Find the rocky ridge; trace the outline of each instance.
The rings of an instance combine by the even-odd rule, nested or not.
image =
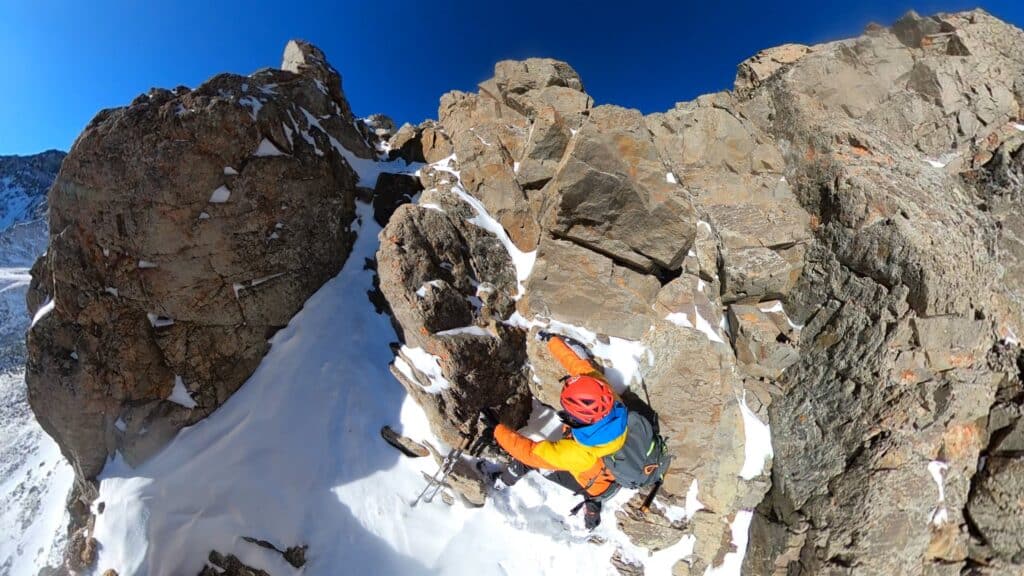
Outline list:
[[[731,527],[751,521],[746,570],[758,574],[1010,573],[1023,556],[1008,516],[1017,516],[1020,394],[1018,338],[1022,325],[1019,231],[1023,33],[981,11],[925,17],[910,13],[890,28],[871,26],[863,37],[815,46],[788,45],[764,51],[740,65],[734,91],[708,95],[653,115],[592,102],[577,74],[566,63],[540,59],[500,63],[476,93],[451,92],[442,97],[438,120],[399,128],[389,147],[398,155],[433,163],[419,173],[425,190],[417,203],[399,207],[381,236],[381,285],[405,342],[392,371],[432,414],[435,429],[449,441],[471,433],[465,425],[479,407],[503,402],[506,421],[525,423],[528,393],[557,406],[557,370],[527,333],[541,326],[583,339],[620,388],[647,392],[676,456],[660,498],[672,521],[620,515],[622,529],[655,550],[695,536],[694,554],[674,568],[681,575],[736,561]],[[750,464],[750,445],[760,420],[769,422],[774,456],[770,469]]]
[[[525,424],[533,397],[557,406],[557,369],[531,336],[542,327],[574,337],[586,344],[629,404],[655,408],[675,458],[653,513],[638,514],[639,496],[616,515],[621,529],[647,550],[691,548],[672,568],[679,575],[730,565],[758,574],[1014,573],[1024,557],[1019,531],[1021,436],[1022,225],[1024,33],[980,11],[924,17],[911,13],[889,28],[873,26],[860,38],[813,46],[788,45],[764,51],[740,65],[734,90],[700,97],[655,115],[594,102],[569,64],[547,59],[500,62],[478,91],[443,95],[436,120],[395,128],[385,117],[355,121],[334,70],[315,46],[290,42],[281,69],[215,77],[195,90],[154,90],[125,108],[101,112],[76,142],[50,194],[50,250],[33,268],[27,377],[33,410],[77,470],[79,486],[70,508],[82,531],[71,536],[87,550],[89,484],[111,454],[142,462],[182,427],[207,416],[243,383],[267,350],[267,340],[344,261],[351,244],[352,201],[357,192],[373,202],[380,223],[378,309],[390,312],[399,336],[392,372],[426,411],[439,438],[455,446],[478,433],[471,424],[480,407],[498,407],[509,424]],[[377,153],[426,164],[417,174],[360,182],[353,165],[376,162]],[[485,498],[480,481],[468,466],[456,470],[451,484],[474,504]],[[613,560],[623,573],[638,573],[640,559],[617,555]]]

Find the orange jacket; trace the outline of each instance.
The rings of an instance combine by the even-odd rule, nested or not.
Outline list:
[[[605,493],[614,478],[605,468],[602,457],[618,451],[626,441],[626,432],[608,443],[595,446],[586,446],[569,437],[558,441],[533,441],[506,426],[499,424],[495,430],[494,436],[499,445],[513,457],[529,467],[553,470],[565,470],[571,473],[578,483],[593,497]],[[581,358],[560,338],[556,336],[548,340],[548,350],[571,376],[586,375],[606,381],[602,373],[588,360]]]

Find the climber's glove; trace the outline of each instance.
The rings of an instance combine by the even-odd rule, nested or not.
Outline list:
[[[487,429],[492,429],[500,423],[498,416],[494,409],[489,407],[481,410],[480,413],[480,419]]]
[[[541,330],[535,336],[538,341],[546,342],[550,340],[555,335],[547,331]]]

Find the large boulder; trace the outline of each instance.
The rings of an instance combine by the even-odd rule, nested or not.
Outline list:
[[[689,195],[668,173],[639,111],[612,106],[601,106],[592,110],[570,143],[566,154],[552,180],[545,188],[545,193],[553,198],[545,226],[555,234],[570,239],[633,267],[649,272],[658,268],[670,271],[678,270],[693,241],[696,231],[696,215]]]
[[[635,340],[640,338],[652,324],[651,307],[661,286],[654,276],[641,274],[623,266],[616,265],[611,259],[567,241],[544,237],[538,250],[535,267],[526,286],[527,291],[522,305],[530,314],[585,326],[602,333]]]
[[[508,419],[523,422],[530,409],[523,366],[525,359],[525,343],[522,332],[499,321],[511,315],[518,288],[509,254],[496,237],[471,222],[475,215],[469,205],[451,191],[451,181],[425,191],[421,204],[400,206],[380,234],[381,242],[377,256],[380,285],[396,324],[402,343],[391,371],[425,409],[435,432],[451,445],[458,445],[462,438],[475,435],[477,430],[470,425],[483,407],[498,408]],[[424,169],[433,175],[434,168]]]
[[[30,403],[44,429],[55,438],[83,481],[95,477],[112,454],[119,452],[134,465],[168,441],[179,428],[195,423],[223,404],[254,370],[269,347],[268,338],[287,323],[313,292],[341,269],[352,243],[353,198],[360,179],[351,164],[375,157],[356,129],[337,74],[313,45],[293,41],[286,47],[283,70],[263,69],[247,77],[222,73],[195,89],[153,90],[124,107],[101,111],[78,138],[50,192],[50,247],[34,268],[29,304],[35,319],[28,335],[27,379]]]

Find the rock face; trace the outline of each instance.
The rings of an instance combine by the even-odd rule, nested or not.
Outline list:
[[[873,26],[860,38],[814,46],[788,45],[763,51],[740,65],[734,91],[708,95],[649,116],[613,106],[593,107],[578,76],[567,64],[548,60],[501,62],[477,93],[453,92],[442,97],[438,120],[401,128],[391,141],[392,154],[433,162],[419,173],[425,190],[416,205],[400,207],[381,236],[381,288],[406,341],[393,370],[431,411],[433,428],[448,440],[469,436],[463,420],[477,407],[504,400],[506,421],[524,424],[526,390],[547,404],[557,403],[559,370],[529,338],[540,326],[575,337],[589,347],[616,386],[651,403],[676,455],[659,500],[668,505],[703,504],[676,522],[619,518],[634,542],[670,546],[685,533],[697,537],[693,555],[675,566],[678,573],[701,573],[733,550],[728,522],[751,535],[744,570],[757,574],[952,574],[968,568],[993,575],[1023,560],[1019,526],[1006,519],[1020,517],[1021,393],[1019,335],[1024,327],[1024,222],[1021,218],[1024,175],[1024,33],[980,11],[925,17],[910,13],[889,29]],[[771,450],[758,443],[765,420],[770,424]],[[473,371],[488,378],[459,379]]]
[[[374,158],[374,152],[356,129],[337,74],[317,48],[302,42],[290,42],[281,69],[263,69],[247,77],[229,74],[217,75],[196,89],[154,90],[137,98],[130,106],[100,112],[78,138],[50,192],[50,246],[34,267],[28,307],[36,317],[28,337],[27,379],[30,402],[41,424],[56,439],[82,481],[93,478],[116,450],[132,463],[141,461],[167,441],[180,428],[200,420],[224,402],[251,374],[268,348],[268,340],[344,262],[352,241],[353,198],[360,180],[351,165]]]
[[[807,217],[787,188],[774,185],[754,194],[759,206],[736,218],[734,209],[713,210],[712,206],[736,204],[729,196],[744,185],[739,176],[703,207],[676,174],[702,172],[709,190],[717,181],[707,159],[696,153],[683,157],[673,146],[674,119],[661,119],[664,135],[649,128],[656,119],[616,106],[593,107],[576,73],[565,63],[543,60],[496,64],[494,78],[481,84],[479,94],[453,93],[442,96],[438,122],[400,128],[390,145],[405,157],[435,161],[419,171],[424,190],[417,204],[399,206],[382,233],[378,262],[380,285],[403,339],[392,371],[427,410],[436,433],[454,446],[477,433],[467,424],[481,407],[497,406],[508,423],[525,424],[532,395],[551,406],[557,404],[559,369],[532,337],[540,326],[580,339],[631,404],[642,408],[642,379],[677,456],[660,497],[669,505],[680,505],[697,485],[706,511],[691,519],[689,531],[698,534],[696,570],[719,562],[729,545],[727,520],[741,509],[755,507],[768,487],[764,455],[745,478],[738,477],[745,465],[743,399],[765,418],[769,395],[759,382],[746,383],[722,325],[726,322],[719,263],[726,234],[737,256],[728,281],[738,299],[781,298],[795,283],[810,234]],[[780,151],[749,122],[733,129],[737,137],[752,143],[736,162],[747,180],[777,181],[783,165]],[[672,546],[684,536],[684,525],[663,517],[637,521],[626,515],[621,526],[639,545]],[[467,502],[479,502],[471,472],[454,471]],[[741,250],[763,250],[783,264],[771,269]],[[793,347],[772,341],[771,346],[785,349],[778,362],[795,361]],[[787,227],[779,232],[762,221],[768,212]]]
[[[967,564],[990,563],[987,555],[973,552],[1014,513],[1002,499],[1003,520],[966,521],[964,509],[991,430],[989,414],[998,390],[1020,387],[1016,368],[999,358],[1019,355],[1019,347],[998,344],[1021,327],[1019,284],[1007,272],[1020,258],[1020,249],[1005,231],[1012,217],[986,207],[984,198],[996,196],[1020,209],[1020,186],[992,184],[1007,175],[995,159],[999,150],[1018,149],[1020,66],[1024,34],[980,11],[927,18],[908,13],[892,30],[875,30],[858,39],[811,47],[805,55],[766,79],[739,103],[747,116],[788,145],[786,177],[810,215],[815,237],[804,258],[804,271],[784,302],[801,324],[799,361],[786,370],[770,412],[775,453],[771,490],[755,519],[748,568],[755,573],[958,573]],[[976,494],[995,488],[983,480],[972,489]],[[1007,559],[1005,539],[992,549]]]

